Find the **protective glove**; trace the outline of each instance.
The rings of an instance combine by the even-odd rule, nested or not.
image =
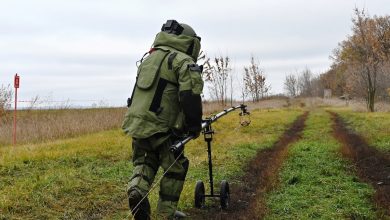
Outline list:
[[[200,126],[195,126],[197,127],[193,126],[195,127],[189,127],[188,129],[188,133],[189,135],[194,137],[194,139],[198,138],[200,136],[201,128]]]

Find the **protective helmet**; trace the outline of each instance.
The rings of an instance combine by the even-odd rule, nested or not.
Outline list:
[[[196,34],[192,27],[186,24],[182,23],[179,24],[183,27],[183,30],[181,34],[184,35],[194,37],[196,37]]]
[[[167,20],[167,22],[162,26],[161,31],[162,31],[177,35],[184,35],[192,37],[195,37],[199,39],[200,42],[201,38],[198,36],[196,34],[192,27],[188,25],[183,23],[179,23],[175,20]]]

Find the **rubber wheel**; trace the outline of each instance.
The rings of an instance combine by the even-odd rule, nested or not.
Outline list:
[[[196,208],[200,208],[204,207],[205,203],[205,190],[204,183],[200,180],[198,181],[197,182],[195,188],[195,206]]]
[[[220,198],[220,200],[221,208],[225,210],[229,208],[230,200],[230,191],[228,182],[225,180],[224,179],[221,183]]]

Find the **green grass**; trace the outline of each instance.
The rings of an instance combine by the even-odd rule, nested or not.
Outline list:
[[[345,111],[337,111],[348,124],[348,126],[350,129],[355,131],[364,137],[370,145],[375,147],[383,151],[390,152],[390,114],[385,112],[378,112],[368,113]]]
[[[0,219],[84,219],[88,218],[121,219],[125,218],[129,215],[126,199],[126,185],[132,171],[130,138],[123,135],[120,130],[111,130],[69,139],[55,141],[43,144],[30,144],[13,147],[0,147]],[[288,124],[292,123],[297,116],[302,114],[302,110],[258,110],[251,113],[252,123],[249,127],[239,127],[237,113],[232,113],[215,123],[215,138],[213,142],[213,156],[215,179],[217,184],[221,180],[240,175],[248,160],[254,156],[257,150],[269,147],[274,143],[283,132]],[[193,193],[195,182],[199,179],[208,182],[206,145],[201,137],[189,143],[186,149],[186,153],[190,161],[190,168],[179,205],[180,209],[186,209],[193,206]],[[158,188],[149,196],[154,210],[157,202]]]
[[[131,174],[130,151],[130,145],[127,137],[117,131],[109,131],[72,139],[39,145],[32,145],[4,148],[0,149],[1,156],[0,169],[1,184],[0,191],[0,216],[6,217],[40,219],[63,218],[84,218],[95,215],[99,217],[111,212],[114,206],[125,211],[125,206],[122,202],[125,198],[124,189],[127,178]]]
[[[322,219],[375,219],[376,214],[370,200],[374,190],[366,184],[360,182],[355,175],[351,173],[350,163],[342,158],[339,152],[340,145],[332,136],[330,115],[322,111],[316,111],[311,113],[306,123],[307,126],[303,133],[303,138],[289,148],[289,157],[283,166],[280,175],[280,188],[270,193],[267,200],[269,210],[269,214],[265,219],[311,219],[315,218]]]

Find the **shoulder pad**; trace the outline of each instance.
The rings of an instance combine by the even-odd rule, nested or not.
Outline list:
[[[193,60],[187,55],[183,53],[176,51],[172,51],[172,53],[170,54],[176,53],[175,57],[172,57],[172,69],[176,70],[178,68],[183,68],[183,70],[187,68],[187,66],[189,63],[193,63]]]
[[[191,71],[199,72],[202,73],[203,69],[203,65],[193,64],[189,64],[188,67]]]

